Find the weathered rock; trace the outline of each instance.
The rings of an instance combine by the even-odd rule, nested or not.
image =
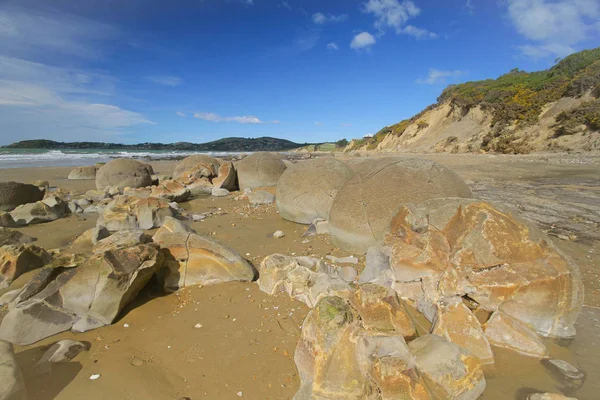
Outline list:
[[[58,197],[50,196],[52,197],[47,197],[40,201],[33,203],[24,204],[14,209],[10,214],[13,220],[19,225],[24,225],[41,223],[53,221],[64,217],[68,210],[67,203]]]
[[[135,160],[126,158],[113,159],[98,169],[96,176],[96,186],[98,190],[102,190],[114,187],[116,187],[122,190],[127,187],[136,188],[150,186],[152,182],[151,176],[146,165]]]
[[[284,285],[288,273],[299,266],[298,262],[295,258],[280,254],[273,254],[264,258],[259,267],[259,277],[257,281],[260,290],[268,294],[273,295],[279,292],[285,291]]]
[[[150,196],[155,197],[163,198],[171,202],[182,202],[186,200],[191,196],[191,192],[184,185],[177,181],[172,180],[170,181],[163,181],[159,186],[151,188]]]
[[[212,180],[213,186],[216,188],[222,188],[231,191],[235,190],[237,187],[237,173],[232,162],[223,162],[219,167],[218,172],[218,176]]]
[[[52,345],[46,350],[38,361],[34,366],[34,368],[38,374],[51,373],[52,363],[69,362],[80,353],[84,351],[89,351],[92,345],[88,342],[82,342],[65,339],[57,342]]]
[[[526,324],[497,310],[484,325],[485,334],[492,345],[509,349],[528,356],[537,357],[541,358],[546,356],[548,352],[546,347],[537,333]]]
[[[279,179],[286,167],[282,160],[281,155],[277,153],[261,152],[257,152],[247,156],[235,165],[237,172],[239,186],[242,191],[247,188],[268,187],[275,187]]]
[[[153,241],[159,243],[162,235],[173,233],[180,233],[184,234],[191,233],[196,233],[193,229],[181,221],[175,218],[171,217],[165,217],[161,226],[155,233],[153,236]]]
[[[409,205],[401,208],[391,223],[391,234],[386,239],[386,244],[392,248],[391,267],[397,281],[406,282],[429,279],[442,296],[461,296],[467,294],[486,310],[492,312],[499,310],[530,325],[541,335],[566,338],[575,335],[574,323],[581,309],[583,298],[583,289],[577,268],[539,232],[531,232],[526,225],[507,213],[498,210],[487,203],[466,199],[440,199],[425,202],[415,206]]]
[[[336,297],[325,297],[319,301],[307,316],[303,323],[301,336],[297,345],[294,359],[298,370],[301,382],[301,387],[295,396],[294,400],[323,399],[340,399],[357,400],[366,398],[368,381],[358,362],[359,353],[357,347],[353,342],[356,332],[355,323],[356,318],[352,310],[342,298]]]
[[[211,192],[212,196],[217,197],[224,197],[229,195],[230,194],[229,190],[222,188],[216,188],[214,186]]]
[[[0,341],[0,382],[2,383],[0,386],[0,400],[26,400],[27,398],[26,388],[22,372],[16,361],[14,354],[13,346],[11,343]]]
[[[84,198],[85,198],[95,203],[105,199],[109,197],[108,192],[105,190],[89,190],[84,194]]]
[[[34,185],[10,181],[8,182],[0,182],[0,211],[10,211],[17,207],[17,206],[29,203],[34,203],[43,199],[45,192]]]
[[[357,270],[353,267],[348,266],[344,266],[340,268],[339,273],[340,278],[349,283],[354,282],[358,276]]]
[[[14,227],[25,226],[24,222],[18,223],[13,219],[11,213],[7,212],[0,211],[0,227]]]
[[[49,189],[50,185],[48,181],[44,180],[38,180],[31,182],[34,186],[38,186],[37,187],[46,191]]]
[[[391,284],[393,274],[391,268],[391,248],[383,246],[375,246],[368,249],[366,256],[366,265],[359,278],[358,282],[359,284],[368,282],[377,283],[385,285]]]
[[[367,330],[378,332],[383,332],[388,334],[395,333],[405,337],[411,337],[415,335],[415,327],[405,308],[403,301],[397,297],[394,291],[385,287],[374,284],[363,284],[350,296],[350,301],[352,305],[357,311],[361,318],[362,326]]]
[[[30,243],[35,241],[36,239],[28,236],[18,231],[13,230],[2,227],[0,227],[0,246],[11,245],[25,244]]]
[[[224,282],[237,281],[250,281],[254,280],[256,272],[252,266],[234,250],[209,237],[203,236],[193,233],[170,233],[166,232],[154,237],[155,243],[159,244],[165,256],[164,266],[159,275],[166,291],[175,291],[180,288],[195,285],[210,285]]]
[[[352,170],[345,164],[332,157],[321,158],[295,164],[285,170],[277,184],[277,206],[281,217],[287,220],[304,224],[310,224],[317,218],[329,219],[330,210],[333,202],[339,190],[353,174]]]
[[[570,393],[576,390],[582,386],[585,380],[586,376],[585,372],[565,361],[560,359],[542,359],[542,364],[561,386],[561,392]]]
[[[185,175],[190,173],[195,170],[199,170],[203,168],[208,170],[201,175],[210,178],[217,175],[220,166],[219,162],[216,158],[206,155],[199,154],[195,155],[189,156],[180,161],[176,166],[172,177],[177,180]]]
[[[160,227],[165,217],[171,217],[176,215],[176,211],[172,208],[166,200],[152,197],[146,198],[142,198],[131,196],[119,196],[110,202],[103,210],[97,222],[97,226],[104,227],[112,232],[120,230],[150,229]]]
[[[97,168],[94,166],[84,166],[80,167],[77,167],[72,170],[71,171],[68,176],[68,180],[93,180],[96,178]]]
[[[267,191],[261,190],[259,191],[255,191],[248,195],[248,199],[250,204],[253,205],[260,205],[271,204],[275,202],[275,195]]]
[[[100,240],[104,239],[110,236],[110,232],[106,228],[102,227],[95,227],[87,230],[73,241],[73,246],[88,245],[94,245]]]
[[[277,239],[285,237],[285,233],[283,231],[279,230],[278,230],[273,233],[272,237]]]
[[[421,337],[409,343],[409,348],[415,359],[415,365],[424,378],[433,398],[465,400],[475,400],[484,392],[486,385],[482,366],[479,359],[457,345],[446,340],[436,335],[429,334]]]
[[[453,172],[437,163],[427,160],[388,157],[364,160],[357,168],[355,172],[338,191],[332,205],[329,219],[332,242],[338,247],[345,250],[364,254],[369,247],[382,244],[396,210],[404,204],[421,202],[429,199],[443,197],[471,197],[471,192],[467,185]]]
[[[556,393],[536,393],[528,395],[527,400],[577,400],[577,398],[569,397]]]
[[[433,328],[431,333],[442,337],[451,342],[456,344],[465,349],[473,355],[479,358],[482,364],[494,364],[494,354],[479,322],[468,307],[463,303],[461,297],[456,297],[450,299],[439,301],[437,305],[437,312]]]
[[[188,183],[181,182],[185,184],[187,189],[189,190],[192,196],[196,196],[209,195],[211,194],[213,189],[213,185],[207,177],[201,177],[188,182]]]
[[[24,273],[41,267],[50,261],[52,257],[45,249],[34,245],[8,245],[0,247],[0,289],[8,287],[10,283]]]
[[[93,256],[77,268],[45,268],[24,287],[15,300],[0,325],[0,339],[23,345],[27,345],[66,330],[85,331],[112,323],[122,310],[137,294],[162,265],[163,257],[157,246],[153,244],[145,244],[128,248],[112,250]]]
[[[130,230],[128,231],[118,231],[107,237],[96,242],[93,247],[93,251],[96,255],[104,252],[122,248],[126,248],[141,244],[152,242],[152,237],[148,235],[142,230]]]

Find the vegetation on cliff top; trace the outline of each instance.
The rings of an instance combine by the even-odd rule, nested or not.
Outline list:
[[[375,148],[387,134],[401,136],[409,125],[419,120],[422,114],[433,107],[446,103],[459,108],[465,114],[472,108],[478,106],[492,114],[491,133],[483,140],[482,149],[501,152],[514,152],[519,150],[510,146],[512,132],[504,128],[511,126],[522,127],[536,123],[544,105],[558,100],[564,97],[579,97],[589,91],[595,98],[600,97],[600,47],[575,53],[559,61],[551,69],[530,73],[516,69],[496,79],[469,82],[448,86],[437,99],[437,104],[429,107],[412,118],[382,129],[373,137],[357,142],[356,147],[367,144],[367,148]],[[576,109],[562,114],[557,120],[556,134],[570,134],[575,124],[583,124],[594,130],[598,128],[600,117],[600,104],[595,100],[585,103]]]
[[[234,152],[251,151],[275,151],[292,150],[307,145],[295,143],[289,140],[266,137],[252,139],[248,138],[225,138],[210,142],[197,144],[198,143],[181,142],[168,144],[156,143],[143,143],[130,145],[114,143],[90,142],[59,142],[48,140],[27,140],[14,143],[4,148],[45,149],[88,149],[141,150],[206,151],[230,151]]]

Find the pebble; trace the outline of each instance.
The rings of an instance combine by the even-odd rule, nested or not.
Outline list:
[[[99,378],[100,378],[100,374],[95,374],[91,375],[89,379],[91,380],[95,380]]]
[[[278,238],[276,239],[282,238],[286,235],[285,234],[283,231],[279,230],[278,230],[272,234],[273,238]]]
[[[125,328],[128,328],[129,326],[130,325],[126,323],[122,326]]]
[[[243,392],[239,391],[238,393],[237,391],[237,396],[240,397],[244,396],[243,395]]]
[[[196,328],[201,328],[204,326],[202,324],[198,323],[193,327]]]

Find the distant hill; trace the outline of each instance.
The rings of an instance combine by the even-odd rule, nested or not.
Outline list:
[[[548,70],[529,73],[516,69],[498,78],[447,86],[438,98],[437,102],[413,117],[382,129],[374,137],[352,141],[345,151],[457,152],[487,151],[505,153],[523,153],[548,150],[600,150],[600,47],[573,54],[561,60]]]
[[[234,152],[257,151],[279,151],[292,150],[307,145],[307,143],[301,144],[293,142],[288,140],[268,137],[254,138],[241,138],[233,137],[231,138],[225,138],[210,142],[197,144],[198,143],[182,142],[166,144],[158,143],[144,143],[128,145],[124,144],[96,142],[59,142],[41,139],[37,140],[27,140],[14,143],[3,147],[3,148],[40,149],[98,149],[131,150],[169,150],[192,151],[211,151]]]

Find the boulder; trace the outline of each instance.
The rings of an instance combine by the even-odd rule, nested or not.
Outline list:
[[[126,248],[141,244],[152,242],[152,237],[148,235],[142,230],[130,230],[128,231],[118,231],[107,237],[96,242],[93,247],[93,253],[97,254],[121,248]]]
[[[184,234],[191,233],[196,233],[193,229],[181,221],[175,218],[171,217],[165,217],[161,226],[155,233],[153,236],[153,242],[159,243],[161,239],[162,235],[176,233],[180,233]]]
[[[217,197],[225,197],[229,195],[230,194],[229,190],[222,188],[216,188],[214,186],[211,192],[212,196]]]
[[[560,359],[541,359],[542,364],[559,385],[561,392],[568,393],[573,393],[584,384],[586,377],[586,373],[568,362]]]
[[[161,248],[165,257],[164,266],[159,275],[165,290],[171,292],[183,287],[195,285],[210,285],[224,282],[237,281],[251,281],[255,279],[256,272],[252,266],[234,250],[209,237],[203,236],[193,233],[172,233],[164,232],[159,235],[155,235],[154,240]]]
[[[332,157],[324,157],[294,164],[287,168],[281,176],[277,184],[277,205],[280,216],[289,221],[305,224],[311,224],[316,218],[329,219],[330,212],[332,204],[339,190],[353,174],[352,170],[344,163]]]
[[[471,197],[471,191],[459,176],[445,167],[432,161],[415,158],[402,158],[389,157],[385,158],[369,159],[355,166],[355,172],[338,191],[332,204],[329,218],[332,243],[343,250],[364,254],[368,248],[382,243],[385,235],[389,230],[391,221],[396,212],[403,204],[420,202],[430,199],[444,197]]]
[[[23,345],[28,345],[63,331],[72,330],[76,332],[82,332],[110,324],[116,319],[122,310],[138,293],[162,266],[163,255],[155,244],[143,244],[127,248],[111,250],[91,257],[81,265],[75,268],[44,268],[21,291],[0,324],[0,339]]]
[[[489,342],[479,322],[468,307],[465,305],[460,297],[455,297],[437,302],[437,313],[434,320],[434,325],[431,333],[444,338],[449,341],[458,345],[469,352],[473,355],[479,358],[482,364],[494,364],[494,356]]]
[[[25,225],[49,222],[62,218],[66,215],[68,208],[68,204],[59,197],[51,196],[37,202],[25,204],[18,207],[9,213],[17,225]]]
[[[23,226],[26,224],[24,222],[18,223],[13,219],[11,214],[8,212],[4,212],[0,211],[0,227],[18,227]]]
[[[182,202],[187,200],[191,195],[190,191],[184,185],[177,181],[169,180],[161,183],[157,186],[152,188],[148,196],[163,198],[171,202]]]
[[[46,350],[38,361],[34,366],[34,368],[37,374],[46,374],[51,372],[52,368],[52,364],[71,361],[74,358],[80,353],[84,351],[89,351],[92,345],[88,342],[81,342],[67,339],[56,342]]]
[[[144,198],[123,195],[117,197],[108,204],[103,210],[97,222],[97,227],[103,227],[112,232],[122,230],[149,229],[160,227],[165,217],[171,217],[176,215],[176,210],[172,208],[166,200],[152,197]]]
[[[52,257],[45,249],[37,246],[28,244],[29,245],[8,245],[0,247],[0,289],[7,288],[11,282],[24,273],[35,269],[40,268],[50,261]]]
[[[285,164],[283,163],[281,155],[277,153],[263,152],[257,152],[247,156],[235,165],[237,172],[239,186],[242,191],[247,188],[268,187],[275,187],[280,177],[286,168]]]
[[[96,203],[108,198],[109,198],[108,192],[105,190],[89,190],[84,194],[84,198],[89,200],[94,203]]]
[[[399,299],[394,291],[388,288],[374,284],[363,284],[350,297],[351,304],[360,316],[362,327],[368,330],[390,334],[394,333],[406,337],[411,337],[416,334],[414,324],[406,311],[406,307],[403,301]]]
[[[200,177],[202,178],[195,179],[185,185],[190,192],[191,196],[195,196],[210,195],[213,189],[213,185],[208,178],[204,177]]]
[[[50,186],[49,182],[45,180],[37,180],[30,183],[34,185],[34,186],[38,186],[37,187],[46,191]]]
[[[135,160],[126,158],[120,158],[109,161],[98,170],[96,176],[96,189],[101,190],[116,187],[122,190],[126,187],[135,188],[150,186],[152,183],[151,175],[148,170],[147,166]]]
[[[248,196],[248,200],[251,205],[262,205],[271,204],[275,202],[275,195],[267,191],[260,190],[252,192]]]
[[[0,341],[0,382],[3,382],[0,386],[0,400],[26,400],[27,398],[26,388],[22,372],[15,358],[13,346],[11,343]]]
[[[537,333],[525,323],[509,316],[500,311],[496,311],[484,325],[485,334],[491,344],[498,347],[506,348],[524,355],[540,358],[544,357],[548,354],[548,350]]]
[[[92,180],[96,179],[97,168],[94,166],[80,166],[82,167],[77,167],[72,170],[71,171],[68,176],[68,180]]]
[[[110,236],[110,232],[106,228],[102,227],[95,227],[87,230],[73,241],[72,246],[81,246],[94,245],[100,240],[104,239]]]
[[[485,202],[457,198],[427,201],[416,206],[404,206],[393,219],[391,232],[384,241],[392,250],[390,265],[395,281],[408,283],[418,280],[430,282],[431,292],[438,292],[439,296],[468,296],[489,312],[500,311],[529,325],[539,334],[550,337],[569,338],[575,334],[574,323],[581,309],[583,300],[583,288],[577,267],[565,256],[540,232],[531,229],[508,212],[504,212]]]
[[[411,341],[408,346],[414,357],[417,369],[422,375],[434,398],[447,399],[475,400],[484,392],[486,385],[482,365],[479,359],[457,345],[433,334],[428,334]]]
[[[28,236],[18,231],[13,230],[2,227],[0,227],[0,246],[11,245],[27,244],[35,241],[36,239]]]
[[[577,400],[577,398],[572,397],[568,397],[564,395],[557,393],[534,393],[529,395],[528,394],[527,400]]]
[[[216,176],[218,173],[220,165],[218,160],[212,156],[201,154],[189,156],[179,162],[176,166],[173,174],[173,178],[176,179],[182,178],[183,176],[192,172],[204,168],[208,170],[202,174],[208,178]]]
[[[219,167],[218,172],[218,176],[213,179],[212,183],[215,188],[222,188],[227,190],[232,191],[237,189],[237,173],[232,162],[223,162]]]
[[[17,206],[29,203],[34,203],[43,199],[45,191],[41,190],[35,185],[10,181],[8,182],[0,182],[0,211],[10,211],[17,207]]]

